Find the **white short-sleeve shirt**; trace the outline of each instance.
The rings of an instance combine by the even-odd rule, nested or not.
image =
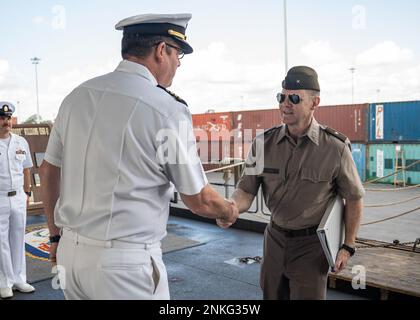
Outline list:
[[[191,115],[187,107],[157,86],[157,81],[147,68],[139,64],[124,60],[114,72],[91,80],[76,88],[63,102],[52,131],[44,160],[61,169],[60,197],[55,208],[55,220],[57,226],[70,228],[87,237],[102,240],[120,239],[144,243],[151,243],[161,240],[166,234],[166,226],[169,213],[169,203],[173,193],[172,182],[180,193],[191,195],[198,194],[208,182],[197,154],[191,121]]]
[[[3,192],[17,191],[22,189],[24,184],[24,179],[23,170],[30,168],[33,166],[31,155],[28,143],[24,138],[14,134],[11,134],[10,140],[6,144],[5,141],[0,141],[0,191]]]

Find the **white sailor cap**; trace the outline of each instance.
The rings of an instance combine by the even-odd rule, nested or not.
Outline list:
[[[15,109],[14,105],[8,102],[0,102],[0,116],[4,116],[11,117],[15,111]]]
[[[171,37],[180,45],[185,54],[193,53],[193,49],[186,41],[186,31],[188,23],[192,16],[191,14],[185,13],[183,14],[147,14],[139,15],[127,18],[119,22],[116,26],[116,30],[124,30],[124,36],[143,35],[159,35]]]

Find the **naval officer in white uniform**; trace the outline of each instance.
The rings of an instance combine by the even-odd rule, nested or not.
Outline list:
[[[35,291],[34,287],[26,283],[26,268],[24,236],[25,238],[26,210],[28,201],[31,194],[30,187],[30,169],[33,165],[28,144],[24,138],[11,133],[12,125],[11,118],[15,108],[11,103],[5,102],[0,102],[0,297],[4,299],[13,297],[13,289],[28,293]]]
[[[65,282],[64,294],[67,299],[169,299],[167,273],[163,263],[160,242],[165,236],[173,185],[181,195],[183,202],[195,213],[209,218],[220,219],[227,224],[233,223],[238,216],[236,204],[225,200],[209,185],[198,157],[192,128],[191,115],[185,101],[165,89],[170,87],[183,54],[190,54],[193,50],[187,42],[185,33],[190,14],[148,14],[128,18],[117,24],[116,29],[123,30],[122,51],[123,60],[114,72],[88,81],[75,89],[63,102],[52,131],[41,171],[41,177],[45,197],[44,201],[51,237],[50,259],[59,265]]]

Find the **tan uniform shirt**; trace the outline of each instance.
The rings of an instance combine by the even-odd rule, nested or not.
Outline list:
[[[287,126],[281,126],[268,131],[256,139],[264,139],[264,151],[252,158],[251,152],[247,160],[248,167],[258,161],[263,161],[264,169],[261,174],[248,174],[245,169],[237,187],[250,194],[257,195],[260,185],[261,185],[266,204],[272,214],[273,221],[278,225],[284,228],[296,230],[318,225],[330,201],[338,194],[347,200],[357,200],[363,197],[365,193],[348,145],[351,142],[347,139],[345,143],[333,133],[328,132],[328,128],[322,126],[314,119],[306,134],[295,143],[288,133]],[[253,150],[257,149],[254,140]],[[263,152],[264,158],[260,160]]]

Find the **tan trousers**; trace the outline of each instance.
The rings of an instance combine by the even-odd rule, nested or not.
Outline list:
[[[170,300],[167,273],[162,258],[160,243],[151,245],[130,243],[119,241],[99,241],[83,237],[71,231],[64,230],[57,252],[57,262],[60,282],[66,299],[71,300]]]
[[[269,225],[265,231],[264,242],[264,255],[261,269],[260,284],[263,291],[264,300],[326,300],[326,295],[327,279],[329,267],[317,235],[289,238],[283,233],[274,229]]]

